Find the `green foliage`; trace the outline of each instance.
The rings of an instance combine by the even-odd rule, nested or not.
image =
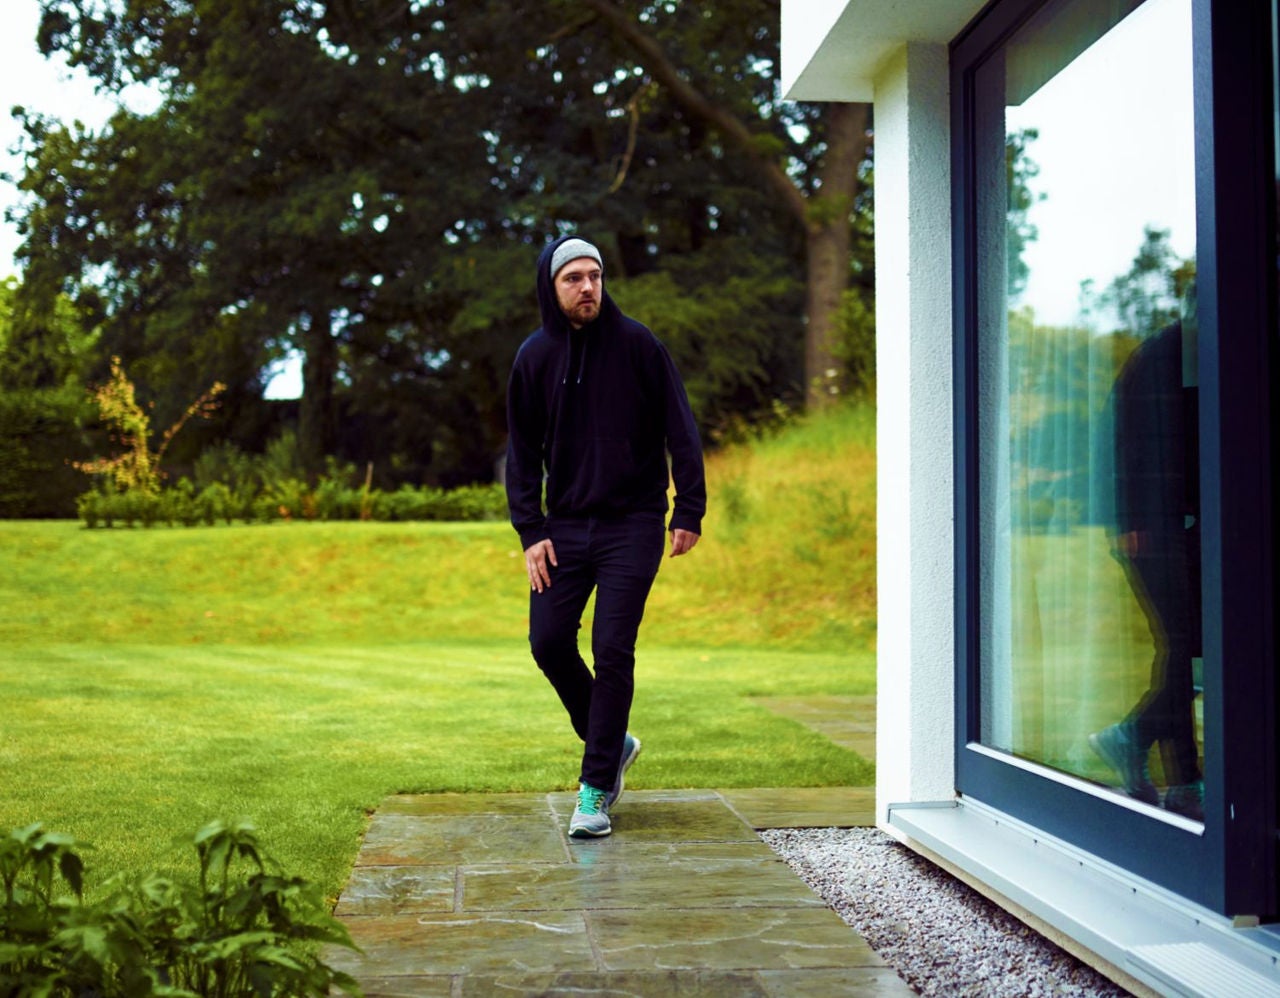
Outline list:
[[[78,306],[68,295],[59,293],[47,300],[37,301],[25,293],[22,285],[15,276],[0,280],[0,387],[3,391],[78,388],[84,385],[98,337],[92,297],[88,295],[84,304]]]
[[[209,494],[211,501],[216,503],[217,516],[229,523],[236,518],[251,520],[253,503],[261,485],[262,474],[254,457],[242,451],[232,443],[225,441],[205,449],[194,464],[193,475],[196,486]]]
[[[35,314],[21,299],[16,278],[0,280],[0,517],[64,517],[73,514],[73,498],[82,481],[71,464],[89,457],[89,439],[84,427],[92,420],[91,408],[84,397],[82,377],[96,336],[86,330],[88,322],[64,295],[55,298],[47,314]]]
[[[715,250],[689,257],[672,257],[663,267],[642,276],[613,282],[611,292],[628,313],[652,327],[669,348],[683,376],[694,412],[707,439],[716,440],[735,420],[762,421],[778,399],[797,399],[803,372],[794,345],[804,337],[800,313],[804,286],[781,258],[757,251],[748,240],[727,240]]]
[[[388,492],[371,487],[371,467],[361,483],[353,466],[328,458],[326,472],[312,485],[305,476],[296,435],[288,431],[270,443],[261,455],[248,455],[228,443],[211,448],[196,462],[193,480],[184,478],[152,495],[119,489],[109,480],[77,498],[77,513],[88,527],[164,523],[191,526],[233,522],[258,523],[311,520],[455,521],[504,520],[507,516],[505,492],[499,484],[467,485],[451,489],[404,485]]]
[[[314,488],[297,478],[278,479],[246,498],[233,492],[227,484],[214,481],[198,491],[192,481],[185,478],[153,495],[118,491],[108,485],[88,491],[77,498],[77,514],[88,528],[141,525],[147,527],[158,525],[210,526],[239,519],[247,523],[315,520],[332,521],[373,520],[399,522],[422,521],[502,521],[508,516],[504,488],[495,484],[463,486],[453,489],[404,485],[392,492],[345,485],[341,479],[322,478]]]
[[[115,439],[125,448],[113,458],[100,458],[76,465],[84,473],[107,476],[116,490],[154,497],[160,488],[160,470],[150,442],[150,418],[136,400],[134,386],[124,373],[118,357],[113,357],[109,380],[93,392],[102,421],[118,435]]]
[[[66,517],[73,513],[72,498],[83,483],[82,475],[71,465],[89,456],[89,442],[84,427],[92,415],[80,389],[69,387],[0,390],[0,517]]]
[[[161,426],[170,423],[213,371],[227,384],[217,434],[251,450],[280,429],[279,409],[262,401],[264,371],[288,353],[304,355],[304,390],[295,419],[308,480],[327,454],[377,469],[382,485],[489,481],[504,439],[503,387],[515,349],[537,320],[533,267],[539,245],[564,230],[580,227],[602,245],[611,281],[668,273],[679,291],[638,292],[655,332],[667,337],[666,309],[690,341],[686,292],[702,307],[682,368],[708,403],[707,426],[767,411],[769,401],[802,389],[806,220],[796,206],[823,189],[831,108],[780,99],[778,19],[755,0],[707,4],[552,6],[533,0],[397,4],[113,0],[45,3],[39,45],[88,73],[107,92],[138,82],[159,98],[154,111],[121,110],[97,133],[23,110],[23,303],[31,315],[68,311],[95,337],[94,356],[120,355]],[[844,196],[820,213],[833,226],[847,225],[850,206]],[[862,277],[869,279],[873,256],[866,241],[856,244]],[[189,435],[179,445],[188,464],[203,444]],[[835,163],[827,177],[858,175],[858,164]],[[834,267],[828,278],[843,285],[849,273]],[[35,353],[55,354],[56,335]]]
[[[1197,268],[1194,259],[1180,260],[1170,244],[1170,231],[1148,227],[1144,228],[1144,237],[1127,272],[1118,276],[1099,293],[1089,281],[1082,289],[1083,306],[1087,320],[1109,326],[1112,330],[1143,338],[1154,334],[1179,318],[1181,301],[1192,291]]]
[[[103,422],[116,433],[115,440],[124,447],[116,456],[75,463],[76,468],[89,474],[101,476],[109,481],[113,490],[132,497],[148,526],[159,508],[161,482],[163,477],[160,462],[169,443],[189,418],[210,416],[216,404],[216,398],[226,387],[218,382],[188,406],[180,418],[165,432],[159,445],[153,449],[149,414],[137,400],[135,387],[124,371],[119,357],[112,357],[109,380],[94,390],[93,397]]]
[[[828,641],[854,648],[873,644],[876,627],[875,411],[869,401],[843,402],[820,414],[779,416],[775,429],[729,445],[715,455],[708,467],[709,508],[702,544],[679,566],[685,588],[677,593],[656,587],[649,606],[656,615],[680,610],[682,620],[666,624],[665,634],[705,644],[744,630],[771,642],[798,641],[802,647],[821,647]],[[731,615],[703,614],[685,621],[681,598],[698,607],[734,607]]]
[[[859,286],[845,291],[836,317],[834,334],[835,338],[833,353],[840,362],[841,370],[838,383],[842,395],[868,400],[874,399],[875,389],[876,333],[874,304],[869,293]]]
[[[261,458],[254,462],[255,477],[265,491],[278,490],[288,492],[296,488],[298,480],[305,480],[307,476],[306,466],[297,434],[290,429],[269,442]]]
[[[210,823],[192,840],[199,860],[199,884],[184,884],[155,874],[138,879],[112,878],[98,901],[86,904],[83,894],[84,864],[77,850],[83,847],[71,837],[45,831],[39,823],[15,830],[0,841],[0,878],[5,892],[0,914],[0,993],[16,995],[171,996],[213,996],[227,998],[274,995],[327,996],[335,986],[352,995],[361,993],[353,978],[330,967],[314,954],[318,945],[354,947],[346,928],[331,916],[318,890],[300,878],[288,876],[263,851],[253,825],[242,821]],[[72,896],[59,894],[59,877]]]
[[[1038,129],[1026,128],[1007,135],[1005,145],[1006,187],[1008,200],[1006,230],[1007,236],[1007,295],[1015,299],[1025,288],[1030,272],[1024,258],[1027,246],[1038,238],[1038,228],[1029,221],[1029,213],[1035,204],[1045,198],[1045,194],[1032,192],[1031,183],[1040,172],[1040,168],[1029,155],[1029,147],[1039,136]]]
[[[244,525],[192,530],[90,531],[53,523],[42,534],[23,531],[41,526],[0,522],[0,604],[22,610],[0,621],[0,643],[54,636],[61,641],[127,640],[176,645],[237,642],[338,644],[344,641],[493,638],[523,633],[528,609],[518,542],[506,521],[502,491],[488,485],[475,498],[492,503],[493,522],[467,523],[308,521],[283,529]],[[837,406],[817,417],[780,417],[777,431],[726,446],[708,460],[709,509],[702,542],[691,556],[665,561],[649,604],[664,642],[720,646],[748,640],[778,646],[821,651],[873,641],[875,614],[875,424],[873,407],[862,403]],[[820,553],[820,559],[801,568],[791,562],[796,545]]]

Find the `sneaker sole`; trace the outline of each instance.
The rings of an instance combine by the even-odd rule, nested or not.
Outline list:
[[[607,836],[611,834],[611,826],[598,830],[593,829],[582,826],[570,827],[569,833],[569,837],[579,839],[598,838]]]
[[[621,798],[625,788],[625,773],[636,760],[641,752],[642,744],[640,740],[632,736],[634,745],[631,753],[623,759],[620,765],[618,780],[618,792],[609,802],[611,809]]]
[[[1131,798],[1147,804],[1159,805],[1160,801],[1158,793],[1153,785],[1143,786],[1137,785],[1130,787],[1126,782],[1124,759],[1116,753],[1112,751],[1110,745],[1098,736],[1098,732],[1088,735],[1087,741],[1094,751],[1121,779],[1121,789]]]

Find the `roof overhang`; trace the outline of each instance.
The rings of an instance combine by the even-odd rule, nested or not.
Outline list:
[[[906,42],[949,43],[980,10],[987,0],[782,0],[781,72],[783,93],[788,99],[814,101],[872,101],[875,79],[883,63]]]

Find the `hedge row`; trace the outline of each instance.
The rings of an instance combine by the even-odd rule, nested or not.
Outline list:
[[[395,491],[355,488],[326,478],[313,488],[299,480],[285,480],[260,491],[236,490],[219,481],[199,489],[186,478],[154,495],[98,489],[82,494],[77,501],[78,514],[87,527],[176,525],[193,526],[235,522],[254,523],[301,520],[446,521],[499,521],[508,517],[505,492],[501,485],[472,485],[448,490],[404,485]]]

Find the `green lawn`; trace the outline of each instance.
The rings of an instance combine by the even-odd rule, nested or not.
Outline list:
[[[348,872],[368,811],[394,792],[547,790],[574,786],[580,751],[551,692],[519,641],[428,642],[334,647],[221,646],[213,647],[62,645],[28,646],[14,653],[0,680],[6,716],[0,741],[0,822],[11,828],[37,820],[97,844],[89,869],[149,868],[187,859],[187,849],[171,851],[171,840],[215,817],[248,815],[258,823],[270,850],[290,868],[336,892]],[[643,651],[633,725],[647,745],[629,783],[635,787],[866,784],[872,775],[868,764],[824,739],[751,703],[752,694],[866,691],[871,664],[833,655],[650,647]]]
[[[190,849],[172,842],[215,817],[249,816],[284,866],[337,893],[348,874],[369,811],[393,792],[549,790],[574,786],[580,751],[555,697],[527,653],[527,585],[514,534],[506,524],[332,524],[93,530],[72,523],[0,522],[0,827],[39,822],[96,844],[88,859],[91,885],[110,872],[186,867]],[[647,747],[628,784],[635,787],[808,786],[870,783],[869,763],[753,703],[757,695],[871,693],[874,681],[873,508],[868,453],[875,428],[865,410],[844,410],[763,444],[723,451],[709,467],[712,503],[703,543],[689,557],[664,561],[641,633],[633,726]]]

